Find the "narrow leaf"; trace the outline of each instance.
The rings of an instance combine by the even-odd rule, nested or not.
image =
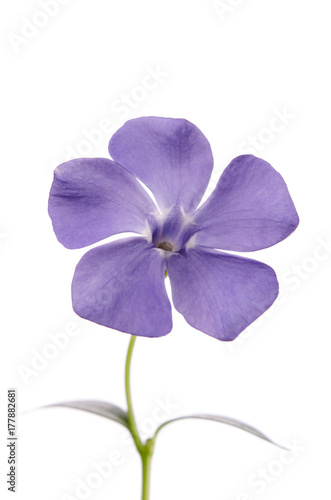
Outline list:
[[[41,408],[58,407],[63,407],[81,410],[101,416],[109,419],[121,424],[127,428],[128,428],[128,420],[127,413],[123,410],[117,406],[110,403],[103,401],[99,401],[88,400],[84,401],[72,401],[56,403],[44,406]]]
[[[255,428],[245,423],[233,418],[215,415],[200,414],[191,415],[178,417],[165,422],[159,426],[155,433],[155,438],[160,430],[167,425],[174,422],[186,419],[200,419],[218,422],[233,426],[256,436],[268,442],[281,448],[286,449],[282,445],[278,444],[273,441],[266,435]]]

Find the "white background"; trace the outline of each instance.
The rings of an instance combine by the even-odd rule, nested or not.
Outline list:
[[[329,498],[330,492],[330,301],[331,260],[330,187],[330,3],[326,0],[225,0],[216,7],[212,0],[126,0],[62,1],[50,17],[36,0],[1,1],[2,89],[0,257],[1,261],[1,383],[1,489],[12,498],[6,490],[6,389],[16,386],[20,412],[57,401],[76,399],[105,399],[125,407],[123,371],[129,336],[79,319],[71,309],[70,286],[75,265],[85,250],[67,251],[56,241],[46,209],[53,168],[65,160],[71,149],[86,156],[106,156],[109,136],[129,118],[150,115],[188,118],[202,130],[211,143],[215,160],[216,178],[231,159],[247,148],[247,141],[257,140],[255,153],[268,161],[285,177],[302,223],[291,237],[272,248],[251,255],[275,267],[283,296],[267,314],[231,344],[221,343],[189,327],[175,312],[173,332],[161,340],[138,339],[134,354],[132,383],[137,419],[143,428],[152,427],[155,415],[166,418],[158,400],[172,404],[171,417],[191,412],[219,413],[244,420],[298,451],[283,456],[281,450],[241,431],[218,424],[196,421],[174,424],[160,433],[153,461],[151,500],[190,499],[228,500]],[[17,500],[63,500],[83,498],[75,493],[77,481],[86,481],[95,470],[93,464],[108,460],[111,453],[121,453],[122,463],[85,497],[95,500],[140,498],[140,465],[138,455],[126,444],[121,427],[104,419],[66,409],[50,409],[20,415],[18,422],[18,473]],[[77,334],[66,346],[24,378],[21,370],[32,369],[36,353],[49,352],[50,333],[61,333],[73,323]],[[161,74],[155,81],[145,77],[151,70]],[[86,140],[93,129],[96,145]],[[147,80],[154,89],[144,89]]]

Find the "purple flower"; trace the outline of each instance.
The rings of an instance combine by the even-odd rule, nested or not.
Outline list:
[[[72,284],[73,308],[78,315],[99,324],[138,336],[159,337],[168,334],[172,328],[171,306],[165,287],[165,269],[168,273],[171,284],[173,304],[191,326],[215,338],[226,341],[232,340],[271,306],[278,294],[278,283],[274,271],[264,263],[223,252],[228,249],[237,252],[254,251],[274,245],[289,236],[298,225],[299,219],[283,178],[266,162],[251,155],[245,155],[235,158],[224,171],[212,195],[197,209],[208,184],[213,166],[213,159],[210,144],[198,128],[186,120],[154,117],[144,117],[127,121],[110,140],[109,152],[113,160],[100,158],[71,160],[56,168],[49,200],[49,212],[57,238],[67,248],[74,249],[91,245],[117,233],[136,232],[138,236],[118,240],[92,249],[85,254],[77,265]],[[156,205],[137,179],[146,185],[154,194]]]

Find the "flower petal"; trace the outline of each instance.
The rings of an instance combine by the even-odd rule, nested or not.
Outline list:
[[[72,297],[74,310],[81,317],[102,325],[134,335],[149,337],[160,337],[170,332],[172,328],[171,305],[165,289],[165,258],[162,252],[149,243],[144,238],[134,237],[120,240],[94,248],[85,254],[77,265],[72,285]]]
[[[80,248],[94,243],[115,234],[128,231],[141,233],[146,232],[149,214],[156,213],[157,209],[154,203],[136,179],[122,167],[109,159],[96,158],[94,159],[76,159],[62,164],[56,168],[49,198],[49,214],[52,220],[54,231],[59,241],[67,248]]]
[[[196,247],[182,253],[167,254],[167,270],[171,281],[172,295],[174,306],[185,318],[188,323],[195,328],[211,336],[224,341],[234,340],[242,331],[268,309],[275,300],[278,294],[278,282],[274,271],[268,266],[260,262],[201,247]]]
[[[209,142],[198,128],[187,120],[155,117],[143,117],[127,121],[114,135],[109,142],[109,152],[112,158],[130,171],[151,189],[161,210],[166,210],[178,204],[187,212],[194,210],[198,205],[206,189],[213,166],[213,159]]]
[[[196,236],[196,243],[206,246],[235,251],[253,251],[272,246],[290,235],[298,225],[299,219],[286,185],[281,175],[267,162],[252,155],[243,155],[234,159],[224,171],[214,191],[209,198],[199,209],[196,214],[195,221],[202,229]]]

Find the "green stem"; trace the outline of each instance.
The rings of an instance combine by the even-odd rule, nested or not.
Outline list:
[[[150,473],[152,454],[148,453],[144,454],[146,455],[142,455],[142,472],[143,476],[142,493],[142,500],[148,500],[149,498],[150,484]]]
[[[142,500],[149,500],[150,471],[152,455],[153,455],[154,443],[155,438],[149,439],[144,444],[141,440],[137,427],[134,415],[131,395],[130,378],[130,371],[132,355],[136,337],[132,336],[130,341],[126,359],[125,372],[125,386],[128,411],[128,417],[129,429],[131,433],[138,452],[139,452],[142,462]]]
[[[130,377],[130,371],[132,354],[136,338],[135,336],[132,336],[130,342],[127,354],[125,370],[125,383],[126,395],[128,410],[128,414],[129,428],[134,440],[136,446],[139,453],[141,454],[143,447],[138,431],[135,420],[133,410],[132,400],[131,396]]]

